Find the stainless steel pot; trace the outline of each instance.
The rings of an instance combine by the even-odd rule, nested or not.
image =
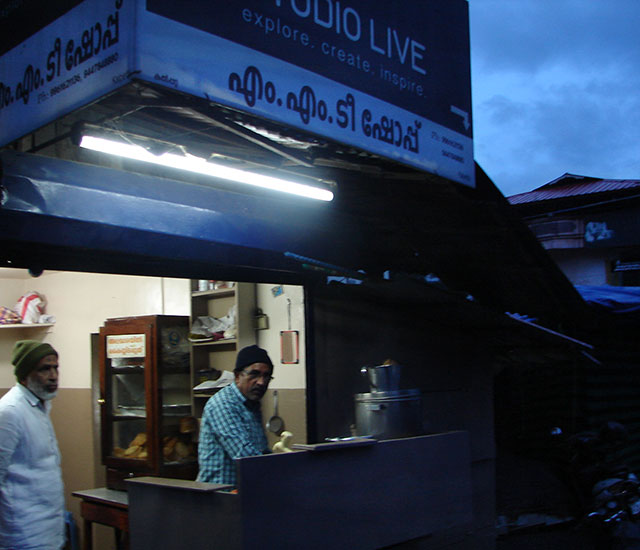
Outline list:
[[[402,366],[394,363],[389,365],[382,365],[370,367],[362,367],[361,373],[367,376],[372,392],[391,392],[400,390],[400,385]]]
[[[419,389],[408,389],[399,391],[385,392],[376,392],[356,394],[355,399],[356,432],[358,436],[371,436],[378,439],[389,439],[416,436],[424,433],[422,417],[421,396]]]

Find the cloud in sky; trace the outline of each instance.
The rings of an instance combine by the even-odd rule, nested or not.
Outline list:
[[[568,172],[582,175],[609,178],[640,179],[640,0],[469,0],[470,20],[475,159],[506,196],[531,190]]]

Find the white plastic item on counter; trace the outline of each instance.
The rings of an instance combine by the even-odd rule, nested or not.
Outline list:
[[[15,306],[14,310],[21,318],[23,324],[36,324],[42,322],[41,318],[44,313],[46,303],[43,297],[35,291],[29,291],[20,298]]]

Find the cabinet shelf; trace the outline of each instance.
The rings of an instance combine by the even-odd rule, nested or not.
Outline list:
[[[187,458],[183,460],[179,460],[167,461],[166,464],[168,466],[179,466],[190,465],[188,464],[194,465],[197,469],[197,459],[195,458]]]
[[[181,403],[179,404],[167,405],[163,405],[162,410],[162,416],[174,416],[178,417],[189,416],[191,412],[191,403]]]
[[[110,367],[109,372],[113,374],[144,374],[145,370],[144,366],[138,366],[132,365],[130,366],[126,366]],[[161,367],[160,369],[163,374],[188,374],[190,371],[190,367],[188,366],[175,367]]]
[[[130,415],[120,414],[113,414],[115,415],[111,415],[111,419],[115,422],[127,421],[140,420],[145,420],[146,418],[146,414],[144,415],[136,415],[128,414]]]
[[[144,366],[120,366],[118,367],[110,367],[109,371],[114,374],[144,374],[145,371]]]
[[[180,403],[182,404],[166,405],[162,405],[162,415],[168,417],[180,417],[189,416],[191,411],[191,403]],[[146,418],[146,409],[141,407],[137,408],[131,408],[122,413],[116,413],[111,415],[114,421],[144,419]],[[140,413],[132,411],[140,411]]]

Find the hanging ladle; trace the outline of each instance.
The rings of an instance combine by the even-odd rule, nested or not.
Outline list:
[[[281,432],[284,426],[284,422],[282,418],[278,416],[278,395],[277,390],[273,390],[274,406],[274,413],[272,417],[268,420],[267,425],[267,429],[273,433],[277,433]]]

